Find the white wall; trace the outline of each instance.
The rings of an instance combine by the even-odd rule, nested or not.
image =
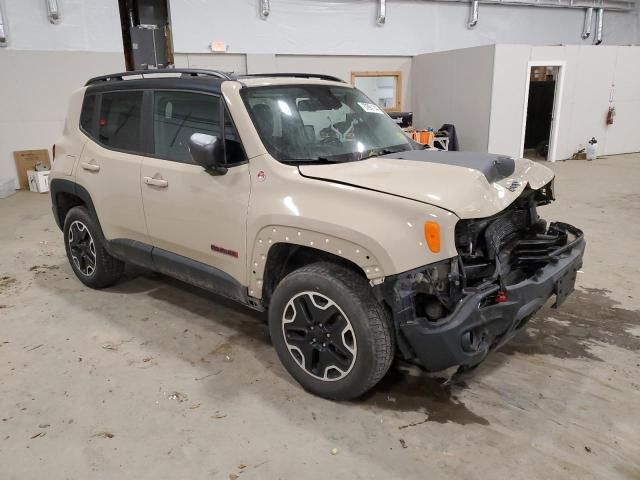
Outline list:
[[[445,123],[455,124],[461,150],[474,151],[487,151],[489,142],[489,125],[491,110],[491,93],[493,73],[494,46],[484,46],[450,51],[425,54],[414,57],[412,67],[412,79],[414,126],[421,129],[432,127],[436,129]]]
[[[219,54],[207,53],[205,54],[176,54],[174,59],[176,68],[193,68],[212,69],[241,74],[247,73],[247,56],[243,54]]]
[[[0,77],[0,154],[0,178],[15,178],[17,183],[13,151],[29,149],[49,149],[62,133],[69,97],[72,92],[83,85],[91,76],[95,76],[107,71],[122,71],[124,67],[123,56],[119,53],[91,52],[46,52],[6,50],[0,52],[0,63],[2,70]]]
[[[560,113],[558,118],[556,159],[567,159],[593,136],[599,140],[599,154],[615,154],[640,151],[640,136],[636,133],[640,121],[640,46],[567,46],[537,47],[513,45],[496,45],[495,70],[493,85],[489,151],[513,155],[519,155],[522,138],[521,134],[524,115],[525,85],[528,61],[565,61],[563,91],[559,101]],[[607,126],[605,121],[610,99],[617,112],[613,125]]]
[[[491,90],[491,114],[489,130],[489,140],[488,151],[517,157],[520,153],[524,99],[527,95],[526,88],[526,81],[531,47],[527,45],[495,45],[493,82]],[[565,90],[569,95],[569,89]]]
[[[377,2],[373,0],[272,0],[272,15],[265,21],[258,17],[258,0],[169,0],[175,49],[179,53],[208,53],[211,40],[222,40],[229,44],[229,53],[250,54],[347,55],[380,55],[411,56],[422,53],[498,43],[546,44],[591,44],[591,39],[584,41],[580,38],[583,16],[583,10],[551,9],[497,5],[480,5],[480,22],[472,31],[464,27],[469,10],[466,3],[446,3],[422,0],[394,0],[388,2],[387,25],[380,27],[375,24]],[[117,0],[59,0],[62,7],[62,22],[56,26],[48,23],[44,0],[4,0],[10,31],[10,49],[27,50],[56,50],[121,52],[122,44]],[[604,44],[628,45],[640,43],[640,18],[637,11],[630,13],[606,12],[604,26]]]
[[[276,55],[276,70],[282,72],[305,72],[322,73],[335,76],[350,82],[352,71],[400,71],[402,81],[401,110],[411,110],[411,75],[412,61],[411,57],[395,56],[386,57],[382,56],[322,56]]]
[[[408,56],[345,56],[307,55],[237,54],[203,54],[176,54],[176,67],[209,68],[238,73],[302,72],[319,73],[336,76],[350,83],[351,71],[400,71],[402,80],[402,109],[411,109],[411,74],[412,58]]]
[[[412,56],[426,52],[503,42],[537,44],[589,44],[580,39],[583,15],[581,10],[549,9],[481,5],[479,25],[472,31],[464,28],[469,6],[463,3],[441,3],[422,0],[393,0],[388,2],[387,24],[383,27],[375,26],[376,4],[375,0],[272,0],[272,15],[265,22],[258,17],[258,0],[170,0],[177,66],[214,67],[234,72],[305,71],[331,74],[349,80],[352,70],[400,70],[403,75],[403,110],[418,109],[424,125],[443,123],[432,113],[411,101],[422,100],[428,93],[420,82],[412,82]],[[61,131],[69,93],[91,76],[124,69],[118,5],[116,0],[62,0],[62,23],[54,26],[47,21],[44,0],[1,0],[5,3],[10,32],[10,47],[0,49],[0,178],[14,175],[13,149],[49,148]],[[603,141],[608,150],[635,146],[635,118],[639,108],[638,73],[616,69],[616,125],[609,128]],[[510,132],[518,127],[507,116],[493,115],[489,140],[483,140],[486,100],[475,94],[476,110],[456,121],[463,135],[472,130],[465,125],[477,126],[477,137],[467,140],[469,148],[478,149],[483,145],[511,151],[514,137]],[[605,20],[605,44],[640,43],[640,21],[637,13],[606,13]],[[514,97],[522,97],[517,88],[523,88],[520,60],[512,61],[512,68],[494,79],[494,91],[504,88]],[[439,76],[442,82],[452,81],[464,89],[464,81],[470,79],[487,92],[484,73],[479,77],[467,70],[468,78]],[[213,39],[229,43],[229,54],[211,54],[207,48]],[[639,62],[633,50],[617,49],[617,63]],[[458,108],[465,112],[465,104],[457,100],[439,112],[450,121]],[[566,145],[572,145],[587,132],[573,130],[562,133]],[[494,112],[521,107],[494,100]],[[576,84],[581,97],[589,89],[583,84]],[[510,55],[502,48],[496,51],[496,59]],[[571,118],[580,119],[581,107],[576,107]],[[429,69],[423,61],[417,59],[414,64]],[[576,99],[573,103],[589,101]]]
[[[469,6],[465,3],[444,3],[421,0],[393,0],[387,2],[387,23],[382,28],[376,25],[377,2],[370,0],[271,0],[272,12],[266,21],[258,17],[258,0],[170,0],[175,50],[182,53],[207,52],[212,40],[225,41],[231,53],[264,53],[322,55],[414,55],[427,52],[498,43],[554,44],[590,44],[592,40],[583,41],[580,37],[584,13],[581,9],[555,9],[498,5],[480,5],[480,21],[475,29],[470,30],[465,27]],[[637,13],[618,13],[606,12],[604,26],[604,44],[624,44],[639,43],[640,37]]]
[[[4,0],[10,33],[10,41],[8,49],[49,51],[54,50],[122,52],[122,40],[118,4],[117,0],[59,0],[62,10],[62,23],[54,25],[47,20],[45,0]]]

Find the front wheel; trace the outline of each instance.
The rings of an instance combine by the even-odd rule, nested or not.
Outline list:
[[[287,370],[306,390],[323,397],[338,400],[348,400],[358,397],[377,384],[387,371],[393,359],[394,347],[391,324],[388,315],[382,305],[376,301],[365,278],[344,267],[329,263],[317,263],[297,269],[282,280],[275,291],[269,309],[269,326],[271,338],[280,359]]]

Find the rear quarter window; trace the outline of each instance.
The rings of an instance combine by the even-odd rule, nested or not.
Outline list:
[[[102,94],[98,127],[98,134],[97,139],[99,143],[108,148],[130,152],[139,153],[143,151],[142,144],[143,140],[142,133],[141,119],[143,96],[143,91],[121,91],[119,92],[111,92]]]
[[[85,95],[83,103],[80,118],[80,125],[81,129],[88,135],[93,138],[95,138],[96,116],[95,117],[96,109],[96,103],[97,95]]]

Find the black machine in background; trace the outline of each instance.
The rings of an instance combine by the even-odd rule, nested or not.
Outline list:
[[[166,0],[119,0],[121,24],[126,65],[128,70],[141,70],[165,68],[174,64],[168,4]]]
[[[397,124],[402,128],[411,128],[413,125],[413,112],[388,112],[389,116],[396,121]]]

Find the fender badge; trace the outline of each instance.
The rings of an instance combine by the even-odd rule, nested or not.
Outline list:
[[[262,182],[263,181],[266,179],[266,175],[264,171],[263,170],[259,170],[261,171],[258,171],[256,176],[258,181]]]

